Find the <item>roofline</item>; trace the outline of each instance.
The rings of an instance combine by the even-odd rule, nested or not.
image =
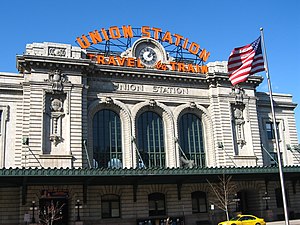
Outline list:
[[[246,174],[260,173],[261,174],[275,174],[279,173],[278,167],[271,166],[269,167],[207,167],[203,168],[199,167],[187,168],[153,168],[141,169],[127,168],[123,169],[105,168],[42,168],[4,168],[0,169],[0,177],[21,176],[91,176],[95,177],[100,176],[112,176],[110,177],[119,176],[162,176],[169,175],[167,176],[190,175],[220,175],[225,174],[229,175]],[[287,166],[283,167],[283,173],[300,173],[300,166]]]

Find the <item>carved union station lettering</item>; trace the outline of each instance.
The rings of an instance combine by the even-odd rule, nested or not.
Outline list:
[[[144,87],[143,85],[131,84],[126,84],[118,83],[120,84],[116,84],[116,90],[123,91],[133,91],[142,92],[144,91]]]
[[[115,83],[115,90],[119,91],[123,91],[142,92],[150,92],[162,94],[178,94],[185,95],[189,93],[188,88],[174,87],[155,86],[147,86],[136,84],[129,84],[119,83]]]
[[[157,86],[153,86],[153,92],[157,93],[168,94],[188,94],[188,90],[187,88],[173,87],[169,87]]]

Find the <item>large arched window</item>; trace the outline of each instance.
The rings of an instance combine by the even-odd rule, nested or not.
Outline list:
[[[179,143],[181,148],[189,160],[193,160],[196,166],[199,166],[204,167],[205,165],[205,156],[204,145],[203,136],[202,123],[199,117],[191,113],[187,113],[183,115],[182,115],[179,122]]]
[[[138,119],[138,131],[137,129],[138,137],[138,148],[140,156],[138,164],[140,168],[144,166],[148,168],[151,167],[164,167],[165,165],[164,136],[162,118],[158,114],[154,112],[149,111],[141,114]]]
[[[120,119],[119,115],[114,112],[110,110],[105,109],[99,111],[94,115],[93,122],[93,152],[94,166],[99,167],[122,168],[122,159],[121,126]]]

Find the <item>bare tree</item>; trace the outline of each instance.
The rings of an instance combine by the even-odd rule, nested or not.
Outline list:
[[[51,201],[49,205],[46,205],[42,210],[41,208],[40,215],[40,220],[41,224],[46,225],[53,225],[53,222],[58,220],[62,219],[63,215],[62,214],[62,210],[65,204],[61,204],[61,206],[57,200],[56,204],[55,205],[53,201]]]
[[[236,193],[236,186],[231,182],[232,176],[226,176],[224,173],[222,177],[218,176],[219,182],[217,183],[211,183],[207,178],[207,181],[211,188],[215,196],[217,201],[215,202],[211,201],[214,205],[225,212],[227,220],[229,220],[229,205],[235,204],[234,203],[232,196]]]

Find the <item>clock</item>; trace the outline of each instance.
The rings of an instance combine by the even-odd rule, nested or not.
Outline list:
[[[139,53],[138,58],[140,58],[143,63],[148,66],[150,66],[154,65],[157,61],[157,54],[154,49],[148,46],[147,46],[142,49],[141,50]]]
[[[163,63],[167,63],[167,55],[165,50],[161,44],[157,41],[151,38],[141,38],[139,39],[133,43],[133,45],[131,49],[126,56],[138,58],[142,64],[147,68],[155,68],[157,62],[160,61]]]

